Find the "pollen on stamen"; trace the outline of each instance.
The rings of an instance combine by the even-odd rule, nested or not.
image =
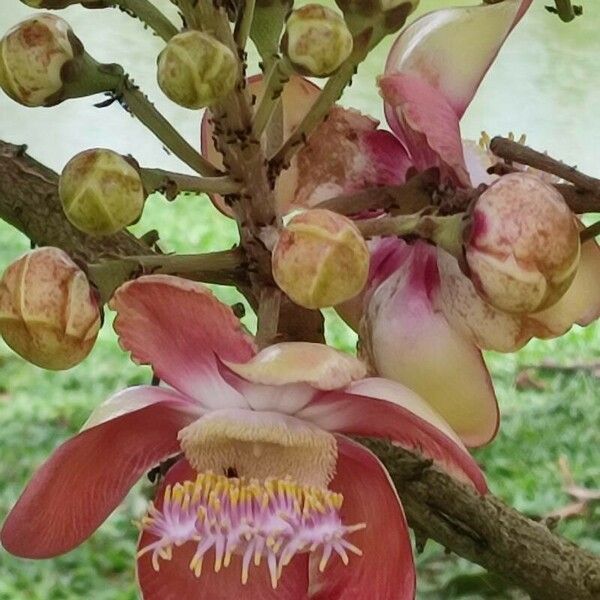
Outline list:
[[[197,578],[201,576],[205,554],[214,549],[214,572],[230,566],[232,554],[242,556],[241,580],[244,585],[248,580],[251,563],[258,567],[265,558],[273,588],[276,588],[284,567],[288,565],[297,553],[320,552],[319,570],[324,571],[332,555],[337,554],[346,566],[349,561],[348,553],[362,555],[361,550],[345,538],[366,526],[362,523],[348,526],[342,523],[339,512],[343,502],[343,496],[326,489],[298,485],[289,479],[260,481],[228,477],[207,472],[199,475],[195,481],[188,481],[166,487],[161,510],[152,503],[148,513],[139,524],[140,529],[154,536],[155,540],[140,550],[138,558],[150,552],[153,569],[160,570],[160,560],[171,560],[174,549],[190,541],[197,543],[196,550],[188,566]]]

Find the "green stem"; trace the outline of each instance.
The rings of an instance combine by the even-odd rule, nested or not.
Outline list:
[[[168,199],[174,199],[179,193],[184,192],[219,194],[223,195],[239,193],[241,190],[241,185],[227,176],[207,177],[199,177],[176,173],[160,169],[141,168],[140,173],[145,189],[151,191],[159,191],[164,192]]]
[[[234,285],[243,279],[243,269],[244,263],[243,256],[239,249],[235,249],[204,254],[186,255],[164,255],[130,256],[123,258],[103,261],[88,265],[87,270],[88,276],[99,291],[103,302],[107,302],[117,288],[130,279],[143,274],[173,274],[194,280],[227,285]]]
[[[463,232],[465,224],[464,213],[459,213],[449,216],[443,216],[423,215],[418,213],[411,215],[403,215],[392,217],[373,218],[355,222],[363,237],[370,238],[381,236],[385,237],[394,236],[398,237],[415,235],[433,242],[454,256],[460,256],[462,252],[462,246]]]
[[[122,97],[127,107],[145,126],[149,128],[164,145],[195,171],[205,176],[210,177],[223,175],[218,169],[203,157],[176,131],[170,123],[156,108],[140,90],[125,76],[121,86],[117,91]]]
[[[563,22],[569,22],[575,19],[576,17],[581,15],[583,11],[581,6],[573,6],[570,0],[555,0],[556,9],[552,9],[552,12],[555,12]]]
[[[256,0],[243,0],[242,5],[242,13],[237,22],[235,27],[234,36],[235,42],[238,47],[243,50],[245,48],[252,24],[256,2]]]
[[[272,63],[265,78],[264,91],[261,99],[255,113],[253,124],[254,135],[259,139],[266,128],[277,106],[282,94],[284,87],[293,71],[292,66],[286,58],[281,58]]]
[[[114,0],[113,5],[119,7],[125,11],[134,15],[154,31],[159,36],[165,41],[169,41],[174,35],[178,33],[178,30],[164,14],[160,11],[148,0]]]

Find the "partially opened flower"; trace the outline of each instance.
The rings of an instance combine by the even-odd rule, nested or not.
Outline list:
[[[320,344],[282,343],[257,353],[250,337],[245,334],[229,308],[219,303],[206,288],[171,276],[145,276],[120,288],[111,303],[118,313],[115,325],[121,344],[137,362],[151,364],[155,372],[169,387],[134,386],[111,398],[94,412],[80,434],[63,444],[37,472],[5,522],[0,538],[6,550],[21,557],[40,558],[67,552],[88,538],[124,497],[138,478],[162,459],[183,452],[184,457],[166,474],[165,484],[141,524],[138,567],[139,581],[145,600],[205,599],[231,598],[244,592],[263,598],[302,598],[310,591],[319,600],[353,597],[381,600],[414,598],[414,570],[403,512],[387,474],[373,454],[344,436],[353,435],[380,437],[429,457],[453,474],[485,492],[486,484],[477,466],[449,426],[414,393],[397,383],[377,378],[365,379],[362,362]]]

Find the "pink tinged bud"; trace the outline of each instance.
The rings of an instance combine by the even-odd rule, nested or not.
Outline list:
[[[232,91],[239,76],[238,59],[229,48],[207,33],[193,30],[181,33],[172,37],[158,57],[158,83],[164,93],[175,103],[188,109],[199,109],[212,105]]]
[[[465,247],[466,259],[474,285],[485,300],[503,311],[522,314],[539,311],[556,303],[567,290],[575,276],[579,262],[580,246],[577,220],[558,191],[535,176],[523,173],[514,173],[502,177],[478,198],[473,208],[471,227]]]
[[[66,165],[61,175],[59,183],[59,192],[64,211],[70,222],[80,230],[91,235],[102,236],[114,234],[140,218],[144,206],[145,196],[141,179],[137,170],[122,156],[110,150],[102,149],[90,149],[75,156]]]
[[[282,51],[294,67],[300,74],[318,77],[328,76],[335,72],[350,55],[353,48],[353,38],[343,18],[331,9],[317,4],[309,4],[292,12],[288,18],[284,35],[281,43]]]
[[[498,409],[491,380],[480,352],[470,339],[451,327],[442,311],[436,307],[440,291],[440,281],[435,248],[422,241],[407,247],[402,265],[372,294],[365,311],[360,330],[361,347],[366,359],[378,375],[401,383],[416,392],[440,415],[444,418],[466,445],[473,446],[483,445],[493,438],[498,426]]]
[[[63,88],[62,70],[65,64],[74,59],[75,53],[70,37],[71,31],[67,22],[60,18],[49,14],[41,14],[18,24],[5,35],[0,42],[0,87],[15,101],[26,106],[34,107],[52,104],[54,99]]]
[[[366,283],[369,266],[369,254],[367,246],[356,226],[347,217],[322,209],[312,209],[294,217],[282,231],[273,251],[273,277],[281,289],[295,302],[301,306],[312,309],[322,308],[335,305],[350,299],[359,293]]]
[[[0,332],[6,343],[16,352],[30,362],[46,369],[61,370],[70,368],[82,361],[91,351],[100,327],[100,315],[99,308],[84,274],[70,258],[61,249],[46,247],[29,252],[6,269],[0,282]]]

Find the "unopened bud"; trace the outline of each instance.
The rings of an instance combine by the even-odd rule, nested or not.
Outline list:
[[[158,83],[165,94],[175,103],[190,109],[198,109],[210,106],[233,90],[238,77],[238,65],[236,56],[229,48],[208,34],[200,31],[189,31],[175,35],[170,39],[158,58]]]
[[[0,333],[8,345],[17,353],[30,362],[46,369],[59,370],[67,369],[81,362],[91,351],[100,327],[100,316],[98,304],[93,295],[86,277],[73,261],[61,249],[46,247],[29,252],[8,267],[0,280]]]
[[[103,149],[91,149],[78,154],[67,163],[61,175],[59,185],[59,193],[65,214],[71,223],[80,230],[91,235],[102,236],[114,234],[138,219],[142,213],[145,197],[143,186],[139,173],[126,159],[111,150]]]
[[[76,51],[73,47],[69,36],[70,28],[67,22],[60,18],[49,14],[41,14],[16,25],[0,40],[0,86],[12,99],[26,106],[41,106],[48,105],[63,87],[63,82],[61,72],[65,64],[73,59]]]
[[[558,191],[534,175],[523,173],[513,173],[502,177],[485,191],[476,201],[472,211],[471,224],[465,248],[470,277],[478,291],[487,302],[504,311],[514,313],[529,313],[538,311],[555,304],[566,291],[575,276],[579,261],[580,249],[579,233],[576,218]]]
[[[30,107],[53,106],[69,98],[83,97],[100,92],[112,91],[122,82],[123,70],[119,65],[102,65],[98,63],[85,52],[83,45],[65,20],[50,14],[43,13],[14,26],[0,41],[0,87],[16,102]]]
[[[369,265],[369,253],[366,243],[357,228],[348,218],[324,209],[314,209],[295,216],[282,231],[273,251],[273,276],[277,284],[295,303],[310,309],[314,309],[337,305],[357,295],[363,288],[367,280]]]
[[[317,4],[309,4],[292,12],[287,20],[285,32],[281,44],[282,50],[296,70],[301,74],[309,76],[322,77],[328,76],[335,72],[350,55],[353,47],[353,38],[343,18],[331,9]]]

